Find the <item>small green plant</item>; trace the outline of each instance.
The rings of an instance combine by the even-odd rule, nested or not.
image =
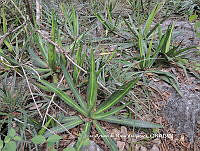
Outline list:
[[[1,140],[0,138],[0,151],[16,151],[17,149],[17,142],[23,141],[22,140],[22,138],[20,136],[16,135],[16,131],[12,128],[10,129],[9,130],[7,136],[5,136],[4,140]]]
[[[194,22],[194,26],[196,35],[199,39],[200,37],[200,21],[198,19],[199,16],[196,14],[191,15],[189,16],[189,20],[190,22]]]
[[[58,151],[55,148],[55,144],[58,144],[59,142],[62,138],[61,136],[57,135],[52,135],[47,138],[46,138],[42,135],[37,135],[35,136],[31,139],[34,144],[37,145],[41,145],[45,143],[47,144],[47,147],[48,151]],[[76,151],[75,147],[66,147],[68,148],[64,148],[63,151]],[[82,146],[90,144],[89,143],[89,137],[87,140],[86,138],[82,144],[81,144]]]
[[[57,133],[66,131],[66,129],[70,129],[78,125],[85,123],[85,127],[78,140],[75,146],[76,151],[80,149],[86,138],[88,138],[92,124],[102,136],[106,136],[107,137],[102,137],[105,142],[109,147],[113,151],[117,151],[118,149],[116,143],[111,139],[107,133],[101,126],[98,121],[105,121],[129,126],[133,127],[152,128],[161,128],[162,126],[158,124],[155,124],[139,120],[134,120],[130,118],[123,118],[119,116],[115,116],[120,110],[124,108],[132,102],[128,102],[123,105],[119,106],[120,107],[113,108],[132,88],[139,80],[139,77],[123,85],[119,90],[115,92],[105,101],[98,106],[96,104],[98,86],[97,81],[97,74],[95,68],[95,60],[93,50],[91,50],[90,55],[90,74],[88,82],[87,97],[87,103],[83,100],[82,96],[78,92],[78,91],[75,87],[72,79],[70,75],[66,69],[66,65],[65,58],[61,58],[61,67],[64,73],[64,75],[69,87],[73,93],[77,101],[77,102],[68,96],[65,92],[58,88],[57,88],[50,83],[44,80],[39,80],[46,88],[46,90],[53,92],[59,96],[65,103],[77,111],[81,114],[81,116],[65,117],[62,122],[64,126],[56,126],[50,130]],[[50,136],[52,134],[49,132],[47,132],[43,135],[46,137]]]
[[[24,81],[19,82],[17,79],[16,72],[12,77],[8,77],[9,74],[8,73],[4,73],[1,78],[5,78],[1,81],[2,87],[0,87],[0,114],[1,116],[5,116],[5,118],[1,118],[0,120],[1,124],[3,124],[7,123],[7,124],[11,123],[13,119],[17,117],[20,118],[24,118],[23,116],[26,100],[27,102],[28,95],[26,89],[25,91]],[[23,114],[18,114],[21,113]]]
[[[35,70],[42,74],[43,74],[42,77],[46,77],[54,75],[53,76],[54,83],[55,82],[57,82],[57,65],[59,61],[59,57],[57,53],[56,52],[55,45],[54,45],[51,43],[47,43],[44,41],[39,33],[35,33],[32,38],[39,49],[40,56],[37,54],[35,52],[31,47],[29,48],[28,49],[29,54],[33,63],[37,68]],[[49,40],[50,40],[53,42],[61,43],[59,37],[59,32],[57,22],[57,15],[56,17],[54,10],[51,14],[51,32]]]
[[[169,1],[168,2],[168,6],[171,11],[174,11],[172,12],[180,15],[192,15],[194,13],[196,8],[199,9],[199,0],[171,0]]]
[[[166,43],[160,43],[158,47],[155,49],[154,50],[153,46],[155,39],[155,35],[154,33],[158,28],[160,24],[161,23],[158,23],[152,28],[153,21],[156,15],[163,5],[163,3],[160,3],[155,6],[148,18],[145,24],[144,28],[139,27],[139,28],[136,27],[130,14],[128,20],[124,19],[124,21],[127,26],[129,31],[132,35],[133,39],[135,39],[138,41],[139,55],[141,55],[137,58],[135,59],[139,60],[139,65],[141,69],[149,68],[153,67],[152,66],[156,60],[158,55],[161,51],[163,49],[161,49],[164,45],[165,44],[166,46]]]
[[[47,140],[44,136],[40,135],[38,135],[32,138],[32,142],[37,145],[41,145],[42,144],[47,143],[47,149],[50,151],[56,151],[55,147],[54,149],[55,144],[59,142],[62,137],[58,135],[52,135],[47,138]]]

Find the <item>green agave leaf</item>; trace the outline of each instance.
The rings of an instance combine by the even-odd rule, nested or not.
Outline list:
[[[110,116],[108,117],[102,118],[99,120],[106,121],[112,123],[120,124],[121,125],[125,125],[133,127],[149,128],[161,128],[163,127],[159,124],[156,124],[148,122],[147,122],[140,120],[134,120],[130,118],[119,117],[115,116]]]
[[[55,72],[56,70],[56,55],[55,46],[51,44],[49,44],[48,57],[48,64],[49,66],[52,70],[53,71]]]
[[[47,87],[41,84],[36,82],[37,83],[34,83],[37,87],[45,91],[49,91],[51,90]]]
[[[46,129],[47,128],[42,127],[38,133],[38,135],[43,135],[46,131]],[[47,119],[49,120],[45,123],[45,127],[47,127],[48,128],[50,124],[53,119],[54,118],[49,118],[51,119]]]
[[[152,56],[152,58],[157,58],[157,55],[162,52],[163,53],[165,53],[165,50],[169,51],[170,50],[166,50],[169,48],[170,44],[171,43],[167,43],[172,40],[169,40],[170,34],[171,28],[170,30],[171,26],[172,25],[169,25],[167,30],[165,34],[163,34],[160,41],[159,40],[159,45],[158,46],[154,52]],[[150,66],[152,66],[155,60],[153,61],[152,61]]]
[[[87,93],[88,104],[89,112],[93,110],[91,109],[94,109],[96,104],[97,92],[97,80],[95,68],[95,60],[93,50],[91,50],[90,59],[91,65],[90,69],[89,84],[88,88]]]
[[[173,24],[169,26],[169,33],[168,31],[169,35],[168,34],[167,38],[168,36],[165,48],[165,53],[167,53],[170,49],[171,42],[172,38],[173,28],[174,30],[174,24]]]
[[[22,141],[22,137],[20,136],[14,136],[13,140],[16,141]]]
[[[160,78],[171,85],[173,87],[174,87],[177,92],[182,96],[182,94],[179,89],[179,84],[175,76],[172,74],[168,72],[161,71],[155,70],[150,70],[146,72],[154,73],[160,75],[158,77]]]
[[[82,66],[83,63],[85,59],[86,55],[86,53],[83,53],[82,55],[83,47],[82,49],[82,44],[79,44],[79,48],[76,52],[76,61],[77,65]],[[76,85],[78,82],[79,75],[81,71],[78,67],[74,66],[73,75],[73,80]]]
[[[146,67],[150,68],[153,64],[155,62],[156,58],[151,58],[152,52],[153,42],[153,38],[152,38],[149,44],[149,47],[147,51],[146,58],[146,62],[145,67]]]
[[[63,117],[62,117],[59,119],[60,123],[65,123],[78,120],[81,118],[78,116],[65,116]]]
[[[77,143],[76,144],[76,148],[75,146],[76,150],[78,150],[79,151],[81,148],[85,143],[85,140],[86,142],[88,138],[89,140],[89,135],[91,127],[91,122],[86,122],[84,129],[78,139]]]
[[[16,133],[15,129],[11,128],[10,130],[9,128],[8,135],[11,139],[12,138],[16,135]]]
[[[162,46],[163,48],[165,44],[166,46],[166,38],[167,34],[163,34],[160,41],[159,42],[158,47],[156,49],[157,52],[162,51]]]
[[[101,62],[103,63],[100,63],[99,67],[97,68],[99,68],[97,72],[96,73],[97,78],[103,70],[107,63],[108,64],[110,62],[116,53],[116,51],[113,51],[111,55],[104,61]]]
[[[150,30],[152,24],[156,14],[157,14],[161,7],[162,7],[163,3],[160,3],[156,5],[149,16],[146,22],[145,27],[143,33],[143,34],[146,38],[147,35]]]
[[[174,52],[174,56],[172,57],[175,57],[188,50],[197,48],[197,46],[192,46],[190,47],[184,48]]]
[[[129,14],[129,19],[130,23],[125,20],[127,19],[123,18],[123,19],[128,28],[131,32],[132,34],[133,32],[133,34],[138,40],[138,34],[139,34],[135,25],[134,24],[132,19],[130,15]]]
[[[98,13],[95,14],[95,15],[100,22],[108,29],[112,31],[114,27],[103,18],[103,16]]]
[[[139,39],[138,40],[138,44],[140,52],[140,57],[141,61],[140,66],[142,69],[145,68],[146,60],[147,46],[147,45],[141,32],[141,29],[139,29],[139,33],[138,37]]]
[[[76,88],[75,89],[75,84],[74,86],[73,80],[69,73],[66,69],[65,63],[64,63],[65,61],[63,57],[61,57],[61,68],[63,72],[68,85],[71,90],[76,98],[78,102],[83,109],[83,110],[87,111],[87,109],[86,104]]]
[[[49,66],[52,70],[53,71],[55,72],[56,70],[56,55],[55,46],[53,44],[49,44],[48,55],[48,64]],[[55,12],[53,12],[52,15],[52,25],[51,29],[52,27],[51,32],[51,40],[55,42],[56,38],[56,32],[57,24],[55,16]]]
[[[180,90],[179,89],[178,83],[177,85],[173,78],[169,77],[170,76],[166,76],[162,75],[164,76],[159,76],[159,78],[172,86],[180,95],[181,96],[183,96]]]
[[[181,41],[178,46],[173,46],[173,48],[169,50],[166,54],[168,57],[176,57],[175,53],[177,52],[180,47],[182,43],[182,41]]]
[[[163,17],[165,18],[162,20],[153,27],[147,35],[146,38],[149,38],[156,29],[159,28],[160,24],[162,24],[165,20],[169,18],[169,16],[165,16],[167,17]]]
[[[114,114],[119,112],[121,110],[133,102],[127,102],[129,103],[125,103],[125,104],[118,107],[108,112],[97,114],[93,113],[95,114],[91,117],[94,119],[99,119],[110,116]]]
[[[102,105],[100,105],[99,109],[96,109],[98,110],[94,113],[97,114],[101,113],[103,112],[116,104],[127,94],[130,90],[139,80],[139,78],[138,78],[134,80],[133,80],[128,83],[123,85],[122,87],[124,87],[124,89],[120,90],[117,91],[112,94]]]
[[[41,60],[39,56],[37,56],[33,50],[34,49],[30,49],[29,47],[28,52],[31,58],[32,61],[33,59],[33,63],[37,66],[43,68],[47,68],[48,66],[46,62],[45,63],[42,59]]]
[[[77,126],[85,122],[81,119],[78,120],[74,121],[72,121],[68,122],[64,124],[63,123],[61,127],[61,125],[51,128],[50,131],[57,133],[61,133],[66,131],[66,128],[68,130]],[[54,134],[51,134],[48,130],[44,135],[44,137],[48,137]]]
[[[10,64],[15,65],[19,65],[19,63],[10,57],[6,55],[0,51],[0,56],[4,57]]]
[[[75,37],[78,37],[79,33],[79,27],[78,16],[73,6],[72,10],[72,14],[73,28],[73,33]]]
[[[48,51],[46,50],[48,50],[46,46],[45,47],[45,43],[41,36],[39,34],[35,34],[34,36],[34,40],[39,48],[40,51],[42,55],[45,59],[47,62],[48,60]]]
[[[158,47],[157,49],[161,49],[161,52],[166,54],[169,50],[171,39],[174,25],[172,24],[171,23],[168,27],[167,31],[166,32],[162,37]]]
[[[97,130],[102,137],[102,138],[107,145],[108,145],[111,150],[112,151],[118,151],[118,148],[115,142],[110,138],[108,134],[100,125],[97,121],[93,121],[94,124]]]
[[[1,15],[3,22],[2,20],[3,26],[3,33],[5,34],[7,31],[7,21],[6,17],[5,8],[1,8]]]
[[[45,85],[48,89],[56,94],[67,104],[71,107],[73,108],[82,114],[86,116],[87,116],[87,113],[73,100],[64,92],[58,88],[54,87],[53,85],[48,82],[44,80],[40,80],[38,81]]]
[[[14,51],[14,49],[11,42],[10,42],[6,40],[4,40],[4,44],[7,46],[9,51],[12,52]]]

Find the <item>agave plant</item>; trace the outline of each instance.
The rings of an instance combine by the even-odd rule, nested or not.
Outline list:
[[[107,132],[100,125],[99,121],[105,121],[118,124],[125,125],[133,127],[152,128],[161,128],[162,126],[158,124],[155,124],[139,120],[134,120],[130,118],[123,118],[114,115],[122,109],[126,107],[130,102],[120,106],[113,108],[113,106],[117,104],[132,88],[138,81],[139,77],[123,85],[120,90],[115,92],[105,101],[98,106],[97,105],[97,91],[98,87],[97,78],[97,74],[95,70],[95,58],[92,50],[91,49],[90,61],[91,65],[89,73],[88,87],[87,92],[87,101],[84,101],[82,97],[78,92],[78,91],[75,87],[71,76],[66,69],[66,65],[64,57],[61,60],[62,64],[60,64],[69,87],[75,96],[76,100],[74,100],[68,96],[65,92],[58,88],[57,88],[50,83],[44,80],[39,80],[49,91],[53,92],[59,96],[65,103],[78,112],[82,116],[73,116],[65,117],[62,121],[63,125],[52,128],[51,131],[57,132],[63,132],[67,129],[70,129],[76,126],[81,124],[85,124],[85,127],[78,140],[75,146],[75,149],[78,150],[80,149],[85,140],[89,135],[92,124],[102,136],[108,136]],[[118,149],[115,142],[109,137],[103,137],[103,139],[112,151],[117,151]],[[51,135],[50,131],[43,134],[47,137]]]
[[[37,68],[36,70],[44,75],[41,76],[46,77],[47,77],[51,75],[55,75],[54,77],[56,80],[56,75],[52,73],[56,73],[57,72],[57,68],[56,63],[57,65],[58,61],[59,58],[56,52],[55,47],[54,45],[49,43],[45,43],[40,34],[36,33],[35,35],[34,33],[33,39],[39,49],[40,56],[34,52],[35,51],[31,48],[28,49],[31,59],[33,63]],[[58,30],[57,29],[57,19],[55,13],[56,12],[52,12],[51,17],[51,32],[50,37],[51,35],[51,41],[60,43],[60,40],[58,35],[60,34]]]

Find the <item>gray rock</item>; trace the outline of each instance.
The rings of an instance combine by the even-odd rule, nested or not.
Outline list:
[[[196,91],[195,90],[194,85],[182,85],[180,89],[183,95],[183,97],[175,93],[170,97],[167,104],[164,109],[164,113],[169,122],[173,128],[175,128],[178,133],[183,133],[187,134],[188,137],[190,142],[193,142],[195,131],[195,125],[198,119],[198,114],[200,114],[200,92]]]

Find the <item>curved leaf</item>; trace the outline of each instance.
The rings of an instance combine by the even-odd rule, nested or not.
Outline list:
[[[128,105],[132,103],[133,102],[127,102],[129,103],[125,103],[125,104],[118,107],[108,112],[97,114],[94,113],[94,116],[91,118],[95,119],[99,119],[110,116],[118,112],[124,108]]]
[[[134,120],[130,118],[126,118],[113,116],[108,116],[110,117],[107,117],[99,119],[99,120],[111,122],[109,123],[116,123],[121,125],[125,125],[133,127],[149,128],[161,128],[163,127],[159,124],[156,124],[140,120]]]
[[[78,116],[65,116],[60,118],[59,119],[60,123],[64,123],[78,120],[81,118]]]
[[[78,119],[80,120],[71,121],[64,124],[63,123],[61,127],[61,125],[51,128],[50,131],[57,133],[62,133],[62,132],[66,131],[66,128],[68,130],[77,126],[78,125],[82,124],[84,121],[82,119]],[[44,135],[44,137],[48,137],[54,134],[51,134],[48,130]]]
[[[95,113],[96,114],[102,113],[104,111],[108,109],[118,103],[130,90],[139,80],[139,78],[138,78],[134,80],[133,80],[126,84],[121,87],[124,87],[124,89],[120,90],[117,91],[112,94],[100,107]]]
[[[65,103],[69,105],[69,106],[73,108],[82,114],[86,116],[88,114],[73,100],[64,92],[58,88],[54,87],[53,85],[48,82],[44,80],[39,80],[41,83],[45,85],[48,89],[56,94],[64,101],[65,101]]]
[[[143,33],[145,37],[147,36],[148,32],[149,32],[154,19],[156,15],[164,3],[163,2],[158,4],[157,4],[152,11],[147,20],[145,26]]]

